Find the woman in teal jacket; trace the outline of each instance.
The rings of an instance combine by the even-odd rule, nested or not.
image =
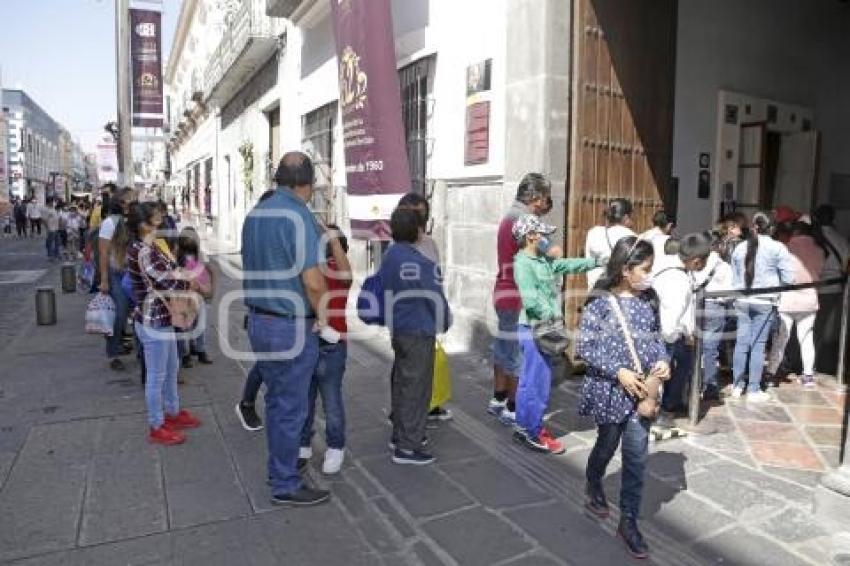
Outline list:
[[[552,360],[537,347],[534,341],[532,329],[537,323],[550,321],[562,317],[560,302],[558,298],[557,278],[564,275],[584,273],[598,266],[596,260],[591,258],[575,258],[553,259],[539,252],[539,240],[555,231],[555,227],[542,223],[536,216],[528,214],[519,218],[513,228],[513,236],[520,244],[520,250],[514,258],[514,276],[522,301],[519,323],[518,336],[523,357],[517,393],[517,428],[515,438],[532,450],[558,454],[564,451],[562,443],[552,437],[543,424],[543,417],[548,405],[552,374]]]

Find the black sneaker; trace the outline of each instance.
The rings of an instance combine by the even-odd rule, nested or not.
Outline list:
[[[524,431],[516,430],[513,434],[513,439],[533,451],[544,453],[549,453],[550,451],[547,445],[541,442],[536,438],[532,438],[526,433]]]
[[[606,497],[604,491],[601,486],[594,487],[589,482],[586,486],[586,491],[587,499],[585,507],[598,518],[603,519],[607,518],[609,514],[609,509]]]
[[[646,559],[649,555],[649,548],[637,527],[637,523],[635,519],[628,517],[622,517],[619,524],[617,531],[618,536],[623,540],[629,554],[636,559]]]
[[[435,460],[434,456],[424,451],[420,450],[407,451],[399,449],[395,449],[391,460],[396,464],[409,465],[427,465],[433,463]]]
[[[126,366],[123,361],[117,358],[113,358],[110,363],[110,369],[114,371],[122,371],[126,370]]]
[[[436,407],[428,413],[427,418],[430,421],[447,421],[453,418],[452,412],[449,410],[439,406]]]
[[[187,355],[182,357],[181,366],[186,369],[193,368],[194,366],[191,356],[192,355]]]
[[[201,353],[197,353],[197,358],[199,362],[200,363],[204,365],[209,365],[213,364],[213,362],[206,352],[199,352]]]
[[[720,389],[715,385],[707,385],[704,390],[702,394],[702,400],[709,402],[715,401],[715,402],[720,400]]]
[[[395,439],[391,439],[388,444],[389,449],[393,451],[395,451],[397,446],[397,443]],[[427,436],[423,436],[421,443],[421,447],[427,447],[429,443],[429,440]]]
[[[235,411],[244,429],[250,431],[258,431],[263,429],[263,424],[253,405],[247,405],[239,401],[235,407]]]
[[[326,490],[313,489],[307,486],[303,486],[293,493],[282,495],[273,495],[271,499],[272,504],[281,506],[302,507],[312,506],[327,502],[330,498],[330,492]]]

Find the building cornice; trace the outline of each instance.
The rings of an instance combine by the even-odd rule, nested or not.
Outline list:
[[[198,0],[184,0],[181,5],[180,14],[166,68],[165,78],[167,83],[173,84],[177,67],[188,36],[191,23],[198,5]]]

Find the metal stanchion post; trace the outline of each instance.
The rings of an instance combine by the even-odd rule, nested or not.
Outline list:
[[[689,425],[693,427],[698,424],[700,408],[702,373],[702,358],[703,342],[702,338],[703,328],[703,317],[706,302],[704,289],[698,289],[695,300],[696,310],[696,330],[694,338],[694,344],[693,369],[691,383],[689,407]]]
[[[839,386],[846,386],[845,374],[846,368],[846,358],[848,331],[848,308],[850,308],[850,280],[845,278],[843,286],[843,297],[840,324],[839,342],[836,379]]]

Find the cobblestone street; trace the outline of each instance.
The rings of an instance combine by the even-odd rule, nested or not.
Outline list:
[[[58,325],[36,327],[33,312],[34,287],[46,284],[59,288],[57,267],[42,259],[42,240],[0,242],[0,277],[10,278],[9,271],[43,273],[35,282],[3,284],[2,331],[13,336],[0,351],[0,561],[24,564],[376,564],[475,565],[622,564],[631,562],[614,534],[615,517],[600,524],[583,511],[583,469],[595,431],[576,415],[575,382],[569,382],[553,393],[550,425],[567,444],[567,454],[557,457],[532,454],[512,442],[510,432],[482,410],[489,395],[490,366],[485,354],[451,353],[455,419],[429,431],[437,466],[421,468],[392,465],[386,449],[389,359],[388,341],[379,335],[352,343],[345,388],[349,423],[348,457],[341,474],[332,480],[320,473],[321,434],[314,443],[317,455],[308,473],[312,481],[332,489],[333,503],[308,510],[273,510],[265,483],[265,434],[244,432],[233,412],[248,368],[221,355],[223,339],[245,348],[240,302],[214,315],[213,366],[183,370],[182,401],[205,422],[182,447],[156,448],[146,443],[143,393],[135,361],[121,374],[108,370],[101,340],[81,332],[87,294],[57,294]],[[712,430],[655,445],[650,456],[643,512],[653,564],[823,564],[830,539],[810,515],[816,471],[792,472],[761,466],[738,434],[711,416]],[[620,477],[616,462],[608,472],[607,490],[615,501]],[[224,276],[218,297],[238,287],[236,282]]]

